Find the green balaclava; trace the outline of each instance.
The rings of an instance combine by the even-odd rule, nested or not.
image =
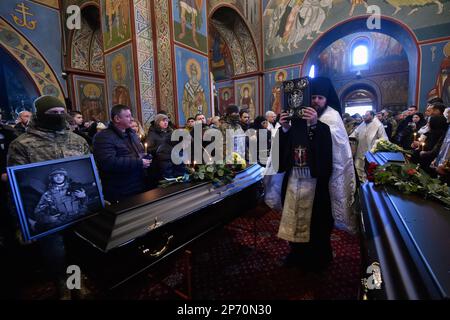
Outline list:
[[[53,96],[45,95],[47,96],[42,96],[36,99],[34,103],[36,111],[36,122],[37,126],[41,128],[46,129],[53,131],[60,131],[66,128],[67,114],[46,114],[47,111],[55,107],[61,107],[66,109],[65,104],[57,98]]]

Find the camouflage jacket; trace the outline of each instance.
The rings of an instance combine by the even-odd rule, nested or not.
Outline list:
[[[34,211],[35,217],[39,225],[54,224],[58,224],[72,221],[77,216],[81,216],[87,212],[88,208],[87,206],[88,200],[87,196],[80,198],[76,196],[74,192],[71,192],[67,185],[63,187],[54,186],[44,193]]]
[[[85,139],[78,135],[67,130],[55,132],[53,131],[47,131],[30,126],[25,134],[21,135],[10,144],[8,152],[7,161],[7,166],[13,166],[58,159],[75,156],[85,155],[90,153],[89,147]]]
[[[227,131],[230,130],[233,137],[237,135],[245,135],[245,133],[240,124],[232,121],[229,118],[225,117],[219,128],[222,134],[223,142],[223,158],[226,162],[227,156]],[[234,143],[233,141],[233,146],[228,146],[234,150]],[[229,158],[231,154],[228,154]]]

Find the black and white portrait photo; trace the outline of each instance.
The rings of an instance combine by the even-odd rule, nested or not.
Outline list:
[[[101,188],[96,169],[92,156],[85,156],[44,162],[8,168],[11,173],[11,186],[14,193],[15,204],[19,215],[24,238],[29,240],[43,236],[63,229],[77,221],[99,212],[103,207],[103,199]]]

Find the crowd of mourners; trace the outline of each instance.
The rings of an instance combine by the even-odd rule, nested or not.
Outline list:
[[[14,123],[0,121],[0,131],[1,209],[2,213],[11,211],[8,186],[7,167],[63,158],[93,154],[99,173],[103,188],[104,198],[109,202],[115,202],[125,198],[157,187],[161,180],[183,176],[186,172],[186,163],[176,164],[172,161],[172,152],[178,141],[172,141],[172,134],[175,129],[185,129],[192,138],[198,129],[202,135],[207,129],[216,129],[221,131],[224,138],[228,129],[241,133],[245,143],[245,155],[247,162],[250,139],[259,139],[266,134],[268,144],[263,151],[258,143],[258,156],[262,154],[270,158],[271,143],[286,119],[269,110],[265,115],[251,119],[249,111],[236,105],[227,106],[222,116],[208,117],[202,113],[188,119],[183,127],[177,128],[169,115],[161,111],[154,117],[152,122],[144,127],[132,114],[129,106],[116,105],[111,108],[109,123],[104,123],[98,119],[84,119],[80,112],[67,110],[65,104],[56,98],[49,96],[43,96],[35,100],[34,107],[35,112],[23,111],[19,113]],[[342,114],[342,120],[350,141],[354,144],[354,163],[361,183],[366,179],[361,169],[365,153],[370,150],[377,139],[386,139],[412,152],[411,160],[431,175],[447,182],[450,170],[448,150],[449,142],[446,138],[449,119],[449,110],[439,97],[428,101],[424,113],[420,113],[417,106],[411,106],[404,111],[395,113],[386,109],[379,112],[368,111],[362,116],[358,115]],[[61,247],[61,239],[46,237],[41,243],[43,250],[53,250],[56,242]],[[60,179],[62,184],[67,176],[62,169],[54,173],[54,184]],[[80,189],[75,195],[81,202],[85,200],[85,194]],[[265,162],[258,158],[257,161],[264,166]],[[202,152],[206,145],[202,140]],[[2,223],[1,229],[9,224]]]
[[[446,148],[445,140],[448,127],[450,120],[449,107],[446,107],[441,98],[433,98],[428,101],[424,113],[419,112],[418,107],[413,105],[400,112],[394,112],[385,109],[373,114],[375,117],[369,120],[377,123],[385,131],[377,138],[383,138],[399,146],[404,149],[412,152],[411,162],[418,164],[425,171],[433,177],[439,176],[445,181],[447,181],[449,170],[448,164],[445,160],[438,164],[435,160],[438,156],[442,148]],[[357,129],[371,116],[355,114],[354,115],[344,114],[343,119],[349,137],[354,136]],[[354,139],[355,144],[359,143],[360,139]],[[445,159],[450,155],[445,154]],[[372,146],[365,152],[370,151]]]
[[[139,121],[132,116],[130,110],[126,105],[112,110],[110,123],[104,123],[97,119],[85,119],[79,111],[71,111],[66,114],[66,129],[81,137],[89,147],[89,151],[94,154],[102,180],[106,186],[105,195],[107,200],[114,201],[132,194],[155,188],[161,179],[182,176],[185,172],[184,164],[176,165],[171,161],[172,148],[179,142],[171,140],[173,130],[178,129],[164,110],[157,114],[146,130]],[[417,106],[411,106],[401,112],[395,112],[385,109],[376,113],[369,111],[364,115],[344,113],[342,117],[347,133],[354,145],[362,146],[363,153],[369,151],[375,138],[384,138],[414,153],[411,160],[433,176],[447,176],[447,166],[435,167],[433,162],[438,155],[446,135],[449,119],[448,109],[439,97],[429,100],[424,113],[419,112]],[[222,116],[208,117],[202,113],[187,119],[184,127],[192,136],[196,124],[200,125],[203,133],[208,129],[219,129],[225,135],[226,129],[241,130],[245,132],[250,129],[255,129],[257,138],[259,130],[266,129],[268,145],[267,156],[270,151],[270,143],[280,126],[278,121],[280,116],[270,111],[251,120],[249,111],[236,105],[229,105]],[[1,187],[5,190],[7,159],[9,145],[18,137],[26,133],[27,128],[35,128],[38,123],[37,116],[29,111],[21,111],[14,123],[0,122],[1,149],[0,166],[3,182]],[[366,145],[362,142],[371,131],[367,126],[373,122],[375,127],[375,135],[371,135],[372,140]],[[356,167],[358,155],[355,146],[354,154]],[[146,155],[148,160],[141,160]],[[143,174],[141,169],[145,169]]]

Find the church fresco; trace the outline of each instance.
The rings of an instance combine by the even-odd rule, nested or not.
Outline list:
[[[136,28],[137,55],[139,75],[140,99],[141,104],[142,122],[143,125],[147,130],[156,113],[156,101],[155,78],[155,71],[152,30],[150,10],[150,0],[134,0],[134,6],[136,22],[135,23]]]
[[[210,53],[210,62],[211,70],[214,75],[214,79],[217,81],[229,79],[234,75],[233,64],[232,58],[230,50],[228,46],[217,30],[211,25],[209,25],[210,31],[209,35],[212,46]]]
[[[421,77],[420,101],[427,101],[427,99],[435,97],[441,97],[446,105],[450,105],[450,42],[448,41],[438,42],[421,46],[422,56],[422,66],[426,65],[426,68],[422,68]]]
[[[261,17],[260,12],[262,4],[263,5],[261,0],[210,0],[208,2],[210,11],[223,4],[228,4],[233,6],[239,11],[246,21],[250,29],[254,39],[256,47],[258,48],[258,53],[260,52],[261,42],[261,30],[260,26],[261,22]],[[260,53],[258,56],[261,57]],[[267,0],[264,1],[267,2]]]
[[[412,29],[419,40],[424,40],[448,36],[447,28],[450,24],[450,14],[445,14],[450,8],[450,0],[407,0],[354,0],[350,1],[338,0],[269,0],[264,8],[263,13],[264,55],[266,68],[273,68],[301,62],[306,51],[321,34],[329,30],[337,24],[356,16],[367,15],[366,5],[376,5],[380,8],[382,16],[392,17],[407,25]]]
[[[32,0],[35,2],[43,4],[56,9],[59,9],[59,0]]]
[[[353,42],[361,40],[366,41],[369,48],[369,65],[368,70],[365,70],[365,74],[379,72],[384,73],[387,69],[391,72],[402,71],[408,71],[408,58],[401,44],[393,38],[384,34],[376,32],[361,32],[349,35],[334,42],[324,50],[314,62],[317,67],[317,75],[330,77],[349,76],[354,75],[355,69],[351,64],[351,53]]]
[[[206,54],[207,52],[207,25],[206,4],[206,0],[172,0],[174,40],[184,44],[192,48],[200,51]]]
[[[137,117],[137,112],[135,96],[135,84],[134,67],[131,44],[128,45],[123,47],[112,53],[105,55],[106,68],[108,95],[108,99],[110,106],[118,104],[123,104],[131,107],[132,116]]]
[[[218,110],[220,114],[221,115],[225,114],[226,109],[229,105],[233,104],[237,104],[235,102],[235,98],[234,85],[233,81],[227,81],[225,82],[220,82],[216,83],[216,88],[218,91],[218,98],[219,108]]]
[[[6,0],[0,1],[0,16],[12,26],[26,38],[26,41],[33,45],[45,59],[55,74],[58,80],[61,85],[59,89],[66,95],[67,91],[66,82],[62,75],[62,67],[63,65],[61,51],[61,23],[59,11],[50,7],[26,0]]]
[[[208,62],[208,58],[178,46],[175,46],[175,54],[178,106],[178,117],[179,125],[184,125],[187,118],[192,117],[199,113],[205,114],[207,117],[211,116],[210,99],[210,86]]]
[[[442,14],[443,12],[443,3],[441,3],[446,1],[432,0],[387,0],[385,1],[389,4],[395,9],[392,15],[396,15],[403,7],[408,7],[408,11],[409,10],[407,14],[410,15],[420,10],[420,8],[426,5],[430,4],[434,4],[438,7],[437,8],[436,14]]]
[[[89,77],[85,77],[74,75],[73,78],[73,82],[75,90],[75,108],[82,113],[85,120],[89,121],[94,119],[99,121],[106,122],[109,117],[109,110],[107,100],[106,101],[105,83],[103,79]]]
[[[264,74],[264,112],[273,111],[278,114],[282,111],[283,107],[281,104],[281,86],[283,81],[295,79],[300,77],[300,66],[291,67],[275,70]]]
[[[248,109],[251,120],[255,119],[256,116],[260,114],[259,105],[259,86],[258,84],[259,80],[256,76],[252,78],[248,78],[235,81],[235,87],[236,103],[243,109]]]
[[[23,67],[30,76],[41,94],[51,95],[57,97],[62,101],[64,101],[64,95],[63,90],[58,80],[54,71],[41,54],[28,40],[14,29],[4,20],[0,17],[0,42],[9,54],[17,60]]]
[[[104,51],[107,51],[131,39],[131,31],[130,8],[130,2],[127,0],[101,0],[102,23]]]
[[[171,3],[166,0],[154,0],[153,3],[155,7],[154,10],[159,14],[155,14],[156,44],[157,58],[157,70],[159,89],[159,102],[158,110],[162,110],[166,111],[171,119],[175,119],[176,108],[175,103],[176,90],[174,86],[174,72],[175,74],[172,58],[172,48],[170,30],[171,20],[169,11]]]

